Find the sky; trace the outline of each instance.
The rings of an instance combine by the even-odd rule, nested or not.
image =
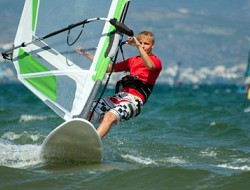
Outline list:
[[[182,67],[198,69],[206,67],[210,69],[222,65],[228,68],[242,64],[246,64],[247,55],[249,47],[246,37],[250,35],[250,0],[218,0],[214,1],[208,0],[156,0],[152,1],[146,0],[131,0],[125,23],[137,33],[142,30],[147,29],[151,30],[155,33],[156,39],[156,43],[154,51],[162,60],[165,68],[169,68],[181,61]],[[16,30],[21,13],[24,0],[0,0],[0,13],[1,19],[0,28],[1,32],[0,37],[0,45],[13,42]],[[127,57],[135,53],[134,52],[128,49],[126,53]]]

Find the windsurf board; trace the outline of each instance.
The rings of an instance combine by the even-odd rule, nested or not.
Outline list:
[[[102,144],[101,140],[94,127],[90,122],[84,119],[77,118],[67,121],[63,123],[52,131],[45,139],[42,145],[41,155],[43,159],[47,162],[81,162],[94,163],[101,162],[102,154]]]

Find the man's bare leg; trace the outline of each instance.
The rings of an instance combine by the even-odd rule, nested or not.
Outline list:
[[[105,114],[102,121],[100,125],[97,129],[97,132],[100,137],[101,138],[105,136],[111,127],[117,120],[117,119],[116,115],[111,112],[109,112],[105,113]]]

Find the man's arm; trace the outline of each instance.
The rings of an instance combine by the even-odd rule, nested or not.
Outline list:
[[[112,64],[109,64],[107,69],[106,72],[106,73],[110,73],[112,70]]]
[[[77,48],[76,47],[76,51],[78,54],[86,56],[91,62],[93,62],[94,56],[88,51],[86,51],[81,47]]]
[[[154,70],[155,68],[155,66],[153,62],[148,55],[143,49],[142,46],[137,46],[139,52],[143,61],[143,62],[149,70]]]
[[[81,47],[77,48],[76,47],[76,51],[78,54],[86,56],[91,62],[93,62],[94,56],[88,51],[83,51],[85,50]],[[106,72],[107,73],[111,72],[112,68],[112,64],[109,64]]]

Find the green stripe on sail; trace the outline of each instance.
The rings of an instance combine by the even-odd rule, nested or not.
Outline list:
[[[49,71],[50,70],[43,65],[37,60],[22,49],[20,47],[19,52],[18,58],[19,64],[19,70],[20,74],[27,74],[43,72]],[[56,77],[54,76],[46,76],[42,77],[38,77],[30,78],[26,78],[27,81],[38,90],[44,94],[51,99],[51,100],[56,101]]]
[[[99,56],[95,70],[96,71],[96,75],[94,75],[92,79],[95,81],[99,80],[103,80],[104,77],[109,63],[110,63],[111,59],[112,58],[106,57],[105,58],[105,53],[107,48],[108,48],[110,37],[110,35],[108,35],[106,39],[105,40],[104,45],[101,51],[101,56]],[[118,0],[118,2],[114,13],[113,18],[115,18],[118,20],[119,20],[122,14],[124,6],[128,1],[129,0]],[[109,29],[108,34],[110,34],[114,31],[115,31],[115,27],[111,25]]]
[[[40,0],[33,0],[32,3],[32,29],[33,33],[35,30],[37,17],[38,9],[38,1]]]
[[[124,5],[129,1],[127,0],[119,0],[117,5],[117,9],[116,9],[114,17],[118,19],[119,20],[121,15],[123,11]]]

